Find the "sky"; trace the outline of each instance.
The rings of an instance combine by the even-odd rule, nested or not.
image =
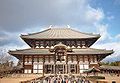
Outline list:
[[[105,58],[103,61],[120,61],[120,12],[120,0],[0,0],[0,52],[1,50],[0,56],[2,56],[5,52],[7,57],[10,54],[6,54],[8,50],[13,50],[18,49],[29,48],[29,47],[19,36],[22,34],[26,34],[30,33],[39,32],[48,28],[49,28],[50,25],[63,27],[67,27],[69,24],[71,28],[82,32],[94,33],[98,33],[102,36],[101,37],[93,46],[92,44],[92,48],[105,49],[109,50],[113,49],[114,53]],[[14,60],[18,60],[15,57]]]

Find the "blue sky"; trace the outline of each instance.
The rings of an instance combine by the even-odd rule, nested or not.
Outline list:
[[[109,24],[110,25],[108,30],[111,34],[112,35],[114,36],[120,33],[119,28],[120,30],[120,22],[119,24],[120,20],[120,0],[108,0],[110,1],[106,0],[94,0],[91,2],[91,6],[97,8],[101,8],[104,12],[106,16],[108,19],[104,19],[104,21],[102,22]]]
[[[116,61],[120,60],[120,28],[120,1],[118,0],[0,0],[0,50],[4,53],[11,49],[11,50],[18,49],[29,48],[22,39],[19,38],[20,34],[24,34],[37,32],[43,30],[47,28],[51,25],[55,26],[66,27],[69,25],[74,29],[84,32],[93,33],[97,33],[101,34],[101,38],[92,46],[93,48],[108,49],[113,49],[115,52],[111,55],[104,59],[103,61]],[[5,56],[9,56],[8,54]]]

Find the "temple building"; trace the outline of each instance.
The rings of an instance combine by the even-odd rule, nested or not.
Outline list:
[[[101,49],[90,48],[90,46],[94,44],[100,37],[100,35],[99,34],[85,33],[74,30],[70,28],[50,28],[40,32],[19,36],[31,47],[29,49],[25,49],[12,51],[9,51],[9,54],[12,55],[18,59],[19,59],[20,62],[23,68],[21,71],[23,73],[40,73],[45,75],[50,74],[67,74],[71,73],[74,74],[78,74],[83,73],[84,70],[87,70],[93,67],[99,67],[99,62],[105,58],[107,56],[113,53],[113,50],[109,50]]]

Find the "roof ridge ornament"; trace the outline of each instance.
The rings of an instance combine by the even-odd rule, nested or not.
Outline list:
[[[50,25],[49,28],[52,28],[53,25]]]
[[[70,25],[67,25],[68,28],[70,28]]]

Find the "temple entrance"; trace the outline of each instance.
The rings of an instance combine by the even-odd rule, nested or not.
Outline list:
[[[65,74],[65,65],[61,64],[57,64],[56,67],[56,74]]]
[[[46,66],[45,64],[45,68],[44,73],[47,74],[53,74],[54,72],[54,65],[47,64]]]

